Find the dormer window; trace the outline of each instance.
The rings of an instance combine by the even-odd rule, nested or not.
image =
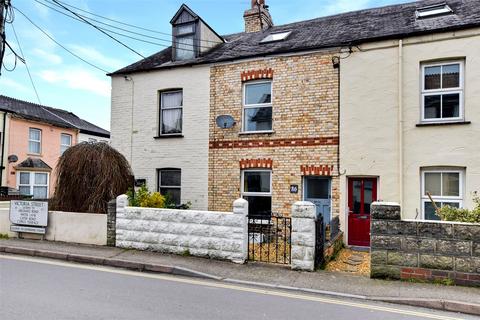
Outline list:
[[[284,31],[286,32],[282,32],[274,33],[270,34],[263,39],[260,43],[265,43],[281,41],[287,39],[288,37],[291,33],[291,31]]]
[[[175,56],[175,60],[185,60],[192,59],[196,57],[194,44],[195,38],[195,31],[196,27],[195,23],[190,23],[186,24],[178,25],[174,27],[174,38]]]
[[[451,14],[453,13],[453,11],[447,4],[443,3],[443,4],[434,5],[417,9],[416,12],[416,18],[418,19],[423,18],[427,18],[435,16]]]

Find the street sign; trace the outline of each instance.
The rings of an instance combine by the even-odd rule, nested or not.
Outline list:
[[[11,231],[14,232],[32,233],[39,234],[46,234],[46,228],[44,227],[30,227],[26,226],[12,225],[10,228]]]
[[[46,227],[48,223],[48,202],[32,201],[12,200],[10,203],[10,220],[12,224],[25,226],[42,227]]]

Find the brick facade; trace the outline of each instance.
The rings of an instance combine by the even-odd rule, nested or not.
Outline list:
[[[241,173],[242,163],[246,166],[256,161],[264,165],[268,159],[272,169],[272,212],[289,214],[293,203],[302,199],[302,175],[323,175],[332,177],[332,215],[338,215],[339,186],[337,169],[338,135],[338,70],[332,67],[332,52],[283,57],[276,57],[252,61],[213,66],[211,72],[209,154],[209,210],[231,210],[231,202],[240,196]],[[273,133],[242,134],[242,106],[243,84],[251,79],[272,79]],[[237,123],[232,129],[220,129],[215,124],[216,117],[223,114],[232,115]],[[299,186],[299,193],[289,193],[291,184]],[[306,168],[314,168],[313,172],[309,172]]]

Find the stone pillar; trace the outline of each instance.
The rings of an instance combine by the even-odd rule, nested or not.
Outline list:
[[[244,199],[240,198],[236,200],[235,200],[233,204],[233,213],[235,214],[242,215],[244,216],[243,223],[244,224],[243,229],[243,238],[242,255],[243,261],[238,261],[241,263],[245,263],[248,258],[248,201]]]
[[[291,268],[295,270],[314,271],[315,265],[315,256],[316,224],[315,226],[316,218],[316,206],[310,202],[299,201],[293,204],[291,215],[292,222],[291,239],[291,256],[292,254]]]
[[[128,196],[124,194],[121,195],[116,198],[116,239],[118,239],[119,228],[118,227],[118,219],[120,219],[125,218],[126,214],[126,208],[128,205]],[[117,246],[117,242],[116,240],[116,244]]]
[[[107,246],[115,247],[116,241],[116,199],[115,199],[108,202],[107,219]]]

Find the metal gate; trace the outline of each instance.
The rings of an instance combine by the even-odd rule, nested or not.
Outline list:
[[[248,260],[270,263],[283,264],[291,264],[291,218],[278,215],[273,215],[270,217],[248,216]]]
[[[321,267],[324,261],[324,253],[325,233],[325,229],[323,217],[322,215],[319,215],[315,223],[316,225],[316,230],[315,251],[315,268]]]

